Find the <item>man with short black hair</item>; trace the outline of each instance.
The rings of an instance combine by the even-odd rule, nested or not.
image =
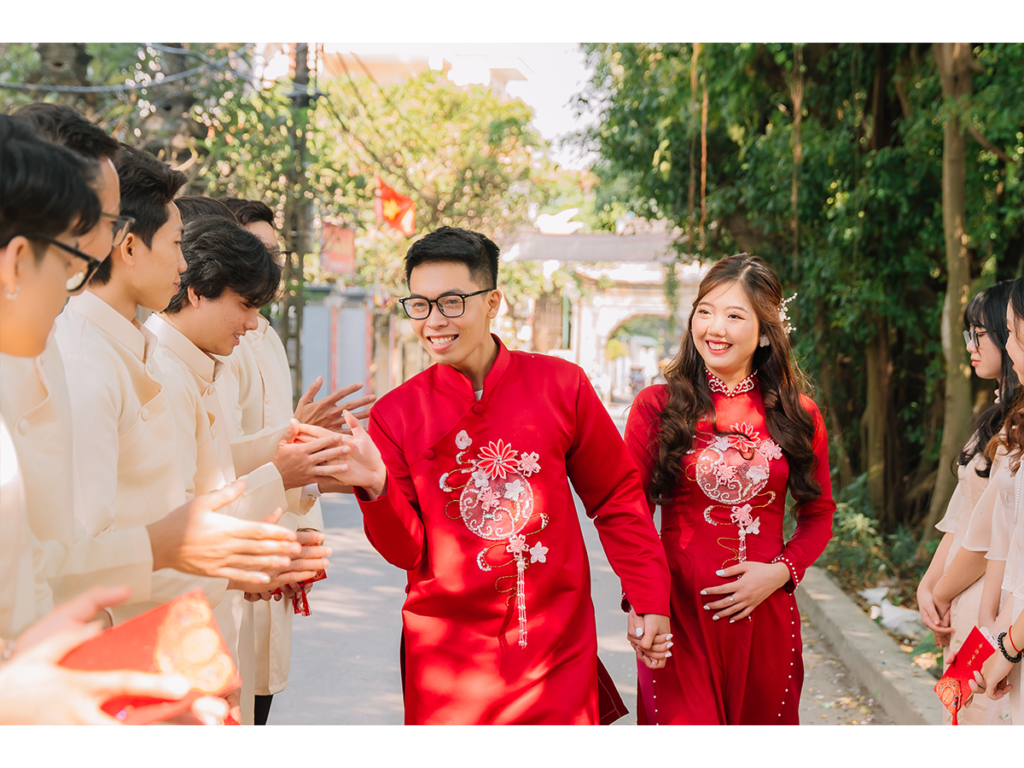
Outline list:
[[[257,318],[258,327],[246,334],[226,364],[222,380],[236,406],[234,412],[241,436],[232,446],[238,468],[242,456],[253,453],[263,434],[287,423],[292,414],[301,422],[337,431],[346,431],[341,407],[336,404],[362,388],[359,384],[343,387],[317,402],[313,401],[323,382],[321,377],[316,378],[295,407],[292,398],[292,376],[284,346],[274,327],[262,315]],[[291,600],[262,600],[253,604],[256,642],[256,679],[255,724],[266,724],[274,695],[286,689],[290,667],[293,610]],[[223,198],[221,202],[234,213],[239,225],[260,238],[272,255],[281,253],[273,210],[261,201]],[[318,487],[289,492],[289,510],[279,524],[301,531],[322,531],[324,527],[318,496],[321,491],[339,490],[322,481]],[[368,411],[356,410],[372,404],[376,397],[370,395],[345,404],[360,419],[368,415]],[[311,588],[294,585],[285,591],[286,598],[298,590]]]
[[[29,522],[45,553],[46,574],[56,602],[64,602],[95,586],[133,585],[132,602],[143,603],[151,599],[153,572],[168,568],[210,576],[245,575],[239,568],[278,567],[297,546],[275,526],[236,521],[211,511],[216,507],[205,498],[175,509],[173,503],[133,526],[107,530],[92,537],[79,521],[84,510],[82,494],[72,492],[75,465],[72,408],[64,366],[54,333],[43,355],[33,360],[0,354],[4,389],[3,416],[19,426],[13,438],[24,465]],[[62,143],[98,168],[92,184],[102,206],[98,223],[79,238],[79,249],[96,259],[105,259],[125,238],[132,219],[120,214],[120,183],[111,158],[119,151],[119,144],[71,108],[50,104],[31,104],[18,111],[15,121],[49,142]],[[75,398],[103,383],[76,370]],[[130,380],[111,373],[113,382]],[[96,451],[88,450],[90,460]]]
[[[223,217],[203,216],[186,222],[181,246],[188,266],[165,311],[151,316],[145,324],[159,340],[154,356],[164,376],[172,409],[178,417],[177,446],[189,493],[203,493],[234,479],[236,472],[231,448],[232,432],[219,382],[223,363],[216,357],[230,355],[247,332],[257,327],[258,309],[274,297],[280,281],[280,268],[259,239]],[[266,507],[288,508],[285,490],[315,482],[337,470],[333,465],[306,467],[297,473],[290,464],[293,450],[304,451],[300,458],[314,457],[317,464],[337,458],[340,436],[332,435],[304,443],[291,443],[292,434],[284,436],[274,460],[255,468],[246,475],[249,488],[260,487]],[[243,685],[240,703],[242,724],[253,723],[254,652],[251,640],[253,631],[239,593],[217,607],[218,621],[238,662]],[[301,533],[298,541],[315,546],[325,539],[321,533]],[[313,571],[290,582],[313,577]],[[321,557],[320,549],[310,556]]]
[[[417,335],[436,363],[380,399],[371,413],[369,435],[350,419],[353,435],[344,442],[348,460],[337,480],[355,486],[369,540],[385,559],[408,572],[408,595],[403,608],[405,719],[410,724],[597,724],[625,715],[611,680],[598,661],[594,610],[590,595],[589,564],[569,481],[595,523],[610,564],[622,580],[624,592],[642,619],[641,642],[646,650],[669,629],[669,574],[664,552],[650,516],[637,471],[612,420],[580,367],[557,358],[508,350],[488,329],[503,299],[497,287],[498,247],[480,233],[444,227],[415,242],[405,257],[410,296],[401,301]]]

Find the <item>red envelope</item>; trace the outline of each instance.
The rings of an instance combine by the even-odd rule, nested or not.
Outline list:
[[[106,702],[101,709],[125,724],[149,724],[163,721],[188,710],[195,699],[205,696],[219,696],[240,686],[239,676],[202,589],[196,589],[110,629],[69,652],[60,663],[66,668],[90,671],[129,670],[151,673],[180,674],[190,680],[193,689],[183,699],[170,701],[145,697],[116,697]]]
[[[310,611],[308,604],[308,599],[304,591],[292,598],[293,606],[293,614],[299,615],[310,616]],[[301,586],[308,585],[326,579],[326,572],[321,569],[311,578],[297,583]],[[271,591],[271,594],[278,594],[282,592],[281,588]]]
[[[975,626],[959,650],[952,664],[936,685],[934,689],[942,702],[951,713],[953,725],[958,725],[958,712],[963,706],[963,701],[971,695],[969,682],[974,679],[974,671],[980,671],[985,661],[995,652],[996,648],[980,629]]]

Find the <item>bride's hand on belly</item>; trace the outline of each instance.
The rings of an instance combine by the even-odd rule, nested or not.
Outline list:
[[[762,602],[774,592],[784,586],[790,579],[789,569],[782,563],[771,564],[749,561],[715,572],[718,576],[728,579],[736,579],[726,584],[708,587],[701,591],[702,595],[718,598],[704,605],[704,610],[714,612],[713,620],[729,619],[730,623],[746,618]]]

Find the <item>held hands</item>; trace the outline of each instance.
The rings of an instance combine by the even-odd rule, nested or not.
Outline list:
[[[341,457],[342,436],[338,433],[307,424],[301,424],[292,418],[289,429],[278,445],[273,462],[281,475],[285,489],[295,488],[318,482],[320,479],[331,476],[338,467],[331,464]]]
[[[922,620],[926,627],[932,631],[936,642],[941,647],[948,649],[953,629],[950,625],[950,614],[948,608],[944,613],[940,613],[935,603],[933,593],[922,584],[918,587],[917,598]]]
[[[123,670],[117,671],[87,672],[62,668],[58,662],[74,648],[99,634],[101,630],[97,623],[88,621],[100,610],[124,602],[131,593],[129,587],[95,588],[56,609],[26,630],[18,640],[17,651],[9,662],[0,668],[0,724],[118,724],[116,720],[100,710],[103,703],[117,696],[141,696],[171,700],[183,699],[190,689],[189,680],[179,675],[162,675]]]
[[[153,552],[153,569],[170,568],[189,574],[222,578],[253,578],[258,571],[286,568],[290,563],[292,556],[299,554],[301,548],[294,533],[277,525],[280,510],[260,523],[246,521],[215,512],[239,497],[246,487],[244,481],[237,481],[223,488],[196,498],[147,527]]]
[[[645,614],[639,617],[632,608],[628,615],[628,626],[627,637],[637,656],[648,668],[655,669],[664,668],[667,663],[667,659],[672,655],[669,649],[672,647],[669,617],[655,614]]]
[[[300,399],[294,414],[295,419],[302,423],[323,428],[323,429],[350,434],[344,416],[344,410],[351,410],[356,419],[364,419],[369,416],[370,406],[377,398],[372,394],[349,402],[342,406],[337,403],[362,388],[362,384],[351,384],[336,391],[316,402],[312,400],[323,384],[323,378],[318,376]]]
[[[717,596],[722,598],[705,604],[703,610],[714,611],[713,620],[729,619],[731,623],[746,618],[761,603],[790,580],[789,570],[785,564],[779,563],[770,564],[747,561],[716,572],[718,576],[729,579],[738,577],[735,581],[722,585],[709,587],[701,591],[702,595]]]

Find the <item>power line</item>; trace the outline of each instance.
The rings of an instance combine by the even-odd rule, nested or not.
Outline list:
[[[179,73],[168,75],[159,80],[155,80],[150,82],[107,86],[60,86],[5,82],[0,80],[0,87],[11,90],[65,93],[113,93],[134,91],[160,87],[190,77],[208,72],[223,71],[229,68],[233,61],[230,56],[221,62],[209,64]],[[240,56],[254,45],[248,42],[243,48],[236,52],[236,57]],[[180,54],[181,50],[172,52]],[[155,48],[159,46],[149,46]]]

